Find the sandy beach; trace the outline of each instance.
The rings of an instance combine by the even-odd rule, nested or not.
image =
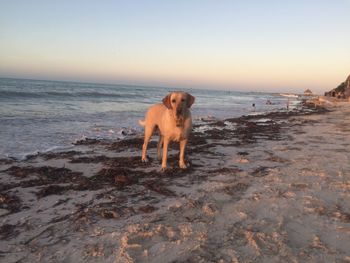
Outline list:
[[[175,143],[169,154],[169,169],[164,173],[160,173],[160,165],[156,159],[156,135],[150,146],[149,155],[152,162],[145,164],[140,161],[142,138],[133,138],[121,141],[109,141],[87,140],[78,142],[73,152],[39,154],[22,161],[0,160],[0,262],[227,262],[350,262],[350,107],[349,103],[339,103],[328,110],[321,108],[304,108],[300,111],[272,113],[260,116],[248,116],[221,121],[203,122],[195,127],[187,151],[187,157],[190,167],[184,171],[177,168],[177,147]]]

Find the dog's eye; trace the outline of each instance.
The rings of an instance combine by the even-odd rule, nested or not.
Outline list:
[[[173,98],[172,103],[175,103],[177,101],[174,99]]]
[[[181,99],[182,102],[186,101],[184,100],[186,99]]]

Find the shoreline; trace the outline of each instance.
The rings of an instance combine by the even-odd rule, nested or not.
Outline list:
[[[239,117],[196,125],[186,152],[186,158],[190,165],[184,172],[177,167],[177,147],[175,143],[169,153],[169,169],[164,173],[160,173],[160,166],[156,159],[156,135],[150,143],[149,148],[150,163],[144,164],[140,161],[142,138],[133,138],[115,142],[87,140],[80,143],[71,151],[59,153],[46,153],[32,156],[23,161],[0,161],[0,246],[0,260],[11,262],[23,260],[49,262],[61,261],[84,262],[172,262],[176,261],[213,262],[235,262],[260,261],[278,262],[309,261],[313,262],[350,260],[350,255],[346,246],[350,241],[349,165],[349,154],[346,149],[350,144],[347,134],[350,128],[350,106],[346,104],[329,112],[320,107],[308,107],[299,112],[284,113],[280,112]],[[331,157],[337,157],[330,163]]]
[[[72,97],[66,97],[62,102],[55,99],[49,103],[43,98],[33,104],[33,113],[27,115],[25,105],[11,112],[11,101],[17,98],[10,98],[4,102],[1,119],[4,123],[2,141],[3,146],[0,152],[0,159],[6,159],[25,160],[26,156],[40,153],[69,151],[75,141],[87,138],[114,140],[122,139],[140,135],[143,129],[138,124],[138,120],[144,118],[145,111],[150,102],[144,99],[136,103],[138,108],[131,111],[126,104],[120,103],[121,111],[113,112],[112,104],[117,101],[109,102],[110,97],[106,97],[107,102],[103,104],[101,108],[110,107],[109,111],[95,109],[86,113],[81,108],[86,103],[95,107],[91,98],[75,101],[76,95]],[[221,120],[230,117],[237,117],[251,113],[252,109],[250,100],[254,100],[257,105],[257,111],[262,112],[284,110],[285,106],[284,98],[271,93],[262,93],[258,100],[253,94],[232,92],[228,94],[222,91],[213,91],[209,94],[204,94],[195,91],[199,104],[191,110],[194,123],[212,119]],[[48,109],[48,114],[43,117],[42,107],[57,107],[67,109],[57,116]],[[132,98],[138,90],[126,92],[111,90],[115,95],[120,93],[124,96]],[[209,100],[210,96],[217,96],[223,104],[218,107]],[[86,91],[81,87],[72,90],[77,93]],[[77,104],[77,109],[70,110],[70,104]],[[272,105],[266,105],[266,100],[274,101]],[[299,102],[292,102],[294,107]],[[61,94],[58,88],[57,94]],[[107,94],[101,93],[101,96]]]
[[[54,146],[50,146],[47,150],[41,151],[34,151],[30,153],[19,153],[15,156],[4,156],[0,157],[0,163],[15,162],[24,162],[36,156],[57,154],[66,152],[75,151],[76,146],[86,144],[92,144],[92,142],[97,142],[101,141],[108,143],[112,143],[116,141],[125,141],[132,140],[141,136],[143,136],[143,131],[139,132],[133,128],[124,128],[119,131],[123,137],[107,138],[98,138],[82,136],[82,139],[77,139],[73,141],[68,145]],[[257,112],[253,111],[248,114],[243,115],[232,118],[226,118],[222,119],[214,117],[215,116],[198,117],[198,119],[194,121],[194,127],[202,125],[206,123],[225,122],[226,120],[243,118],[243,119],[252,117],[253,118],[262,118],[267,115],[272,114],[279,113],[288,115],[298,113],[302,114],[301,112],[305,110],[304,106],[306,105],[302,106],[304,102],[300,101],[299,103],[290,110],[283,108],[276,109],[272,109],[268,111]],[[311,108],[311,104],[307,107]]]

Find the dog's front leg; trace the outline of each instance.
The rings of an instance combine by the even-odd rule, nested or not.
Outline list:
[[[185,163],[185,158],[184,160],[185,152],[185,148],[187,144],[187,139],[185,139],[180,141],[180,146],[179,163],[179,167],[182,169],[186,169],[187,167]]]
[[[162,171],[165,171],[167,167],[167,154],[168,150],[169,138],[163,137],[163,148],[162,165]]]
[[[161,153],[161,148],[163,144],[163,139],[164,139],[162,135],[160,133],[157,147],[157,155],[158,161],[161,161],[162,158]]]

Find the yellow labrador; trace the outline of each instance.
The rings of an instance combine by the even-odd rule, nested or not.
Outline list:
[[[161,160],[161,154],[160,152],[163,144],[162,170],[165,170],[167,166],[167,157],[168,145],[170,141],[176,141],[180,143],[179,167],[183,169],[187,168],[184,159],[185,149],[192,126],[192,121],[191,114],[189,109],[194,102],[195,98],[190,94],[183,92],[172,92],[165,97],[162,101],[162,103],[151,106],[148,110],[146,114],[145,120],[140,120],[139,124],[145,127],[144,142],[142,149],[142,161],[147,163],[147,146],[155,128],[158,127],[160,134],[157,149],[158,160]]]

